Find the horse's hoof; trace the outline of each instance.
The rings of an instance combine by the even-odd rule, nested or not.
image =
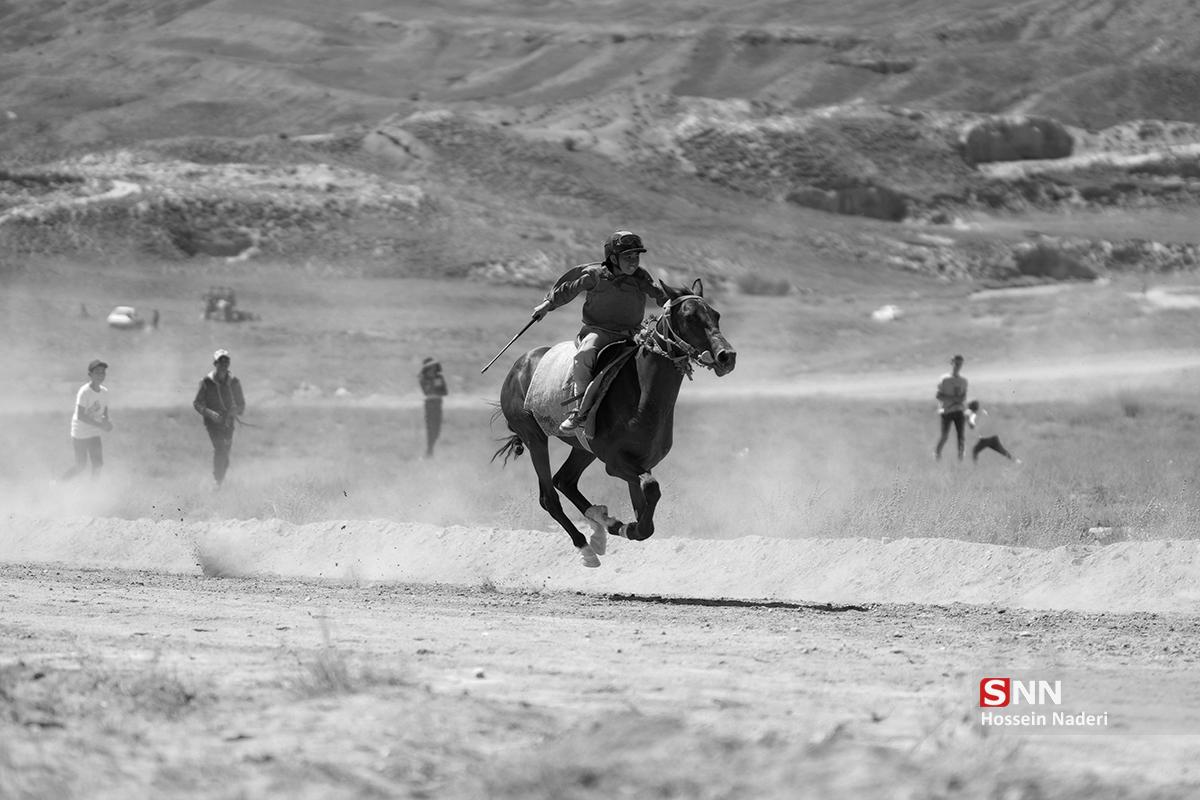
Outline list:
[[[602,565],[596,553],[590,545],[577,548],[580,554],[584,566],[588,568],[597,568]]]
[[[588,508],[584,514],[586,518],[593,522],[602,524],[608,516],[608,510],[606,505],[593,505]]]
[[[606,554],[607,534],[607,524],[612,518],[608,516],[607,507],[602,505],[594,505],[585,512],[585,516],[591,525],[594,532],[590,539],[590,544],[594,552],[598,555]]]

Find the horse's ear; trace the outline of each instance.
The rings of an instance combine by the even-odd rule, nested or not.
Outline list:
[[[696,296],[703,297],[703,285],[701,279],[698,278],[693,281],[691,292]]]

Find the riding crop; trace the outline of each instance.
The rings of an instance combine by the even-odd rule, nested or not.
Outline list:
[[[495,363],[506,350],[527,330],[535,323],[539,320],[535,317],[528,322],[496,355],[491,361],[481,369],[481,375]]]

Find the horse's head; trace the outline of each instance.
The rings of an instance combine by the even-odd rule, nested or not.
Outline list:
[[[669,299],[664,308],[665,331],[660,331],[661,337],[672,344],[678,352],[678,358],[693,361],[711,369],[719,376],[723,376],[735,369],[737,353],[719,328],[720,315],[703,296],[703,284],[697,278],[689,289],[677,288],[660,284]]]

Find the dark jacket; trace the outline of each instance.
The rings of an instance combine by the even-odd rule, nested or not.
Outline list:
[[[435,366],[423,368],[419,375],[420,386],[427,400],[430,399],[440,399],[448,394],[446,382],[439,368]]]
[[[627,275],[615,272],[602,262],[575,266],[562,276],[546,296],[552,310],[565,305],[583,291],[587,292],[582,311],[582,319],[584,326],[620,333],[629,333],[638,329],[643,321],[647,298],[653,298],[658,305],[666,304],[668,298],[661,288],[645,270],[639,267],[634,273]]]
[[[239,380],[231,374],[222,382],[216,381],[215,372],[211,372],[201,380],[193,405],[196,411],[202,415],[206,425],[217,425],[231,428],[235,423],[235,419],[245,413],[245,400]],[[213,412],[220,417],[215,418]]]

